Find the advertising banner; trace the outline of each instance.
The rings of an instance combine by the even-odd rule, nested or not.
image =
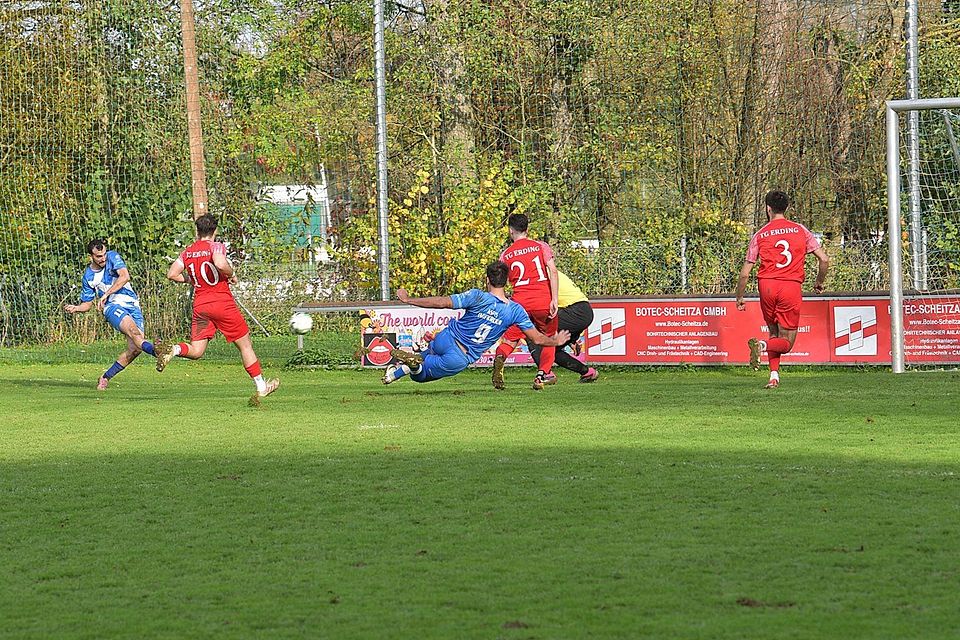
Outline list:
[[[747,341],[752,337],[764,339],[768,334],[757,299],[747,299],[745,311],[738,311],[733,297],[703,298],[648,298],[591,300],[596,317],[581,339],[579,359],[598,364],[637,364],[646,365],[679,364],[747,364],[749,360]],[[784,364],[890,364],[890,307],[886,295],[847,297],[811,297],[803,301],[795,349],[781,358]],[[905,355],[907,363],[960,364],[960,296],[915,296],[904,298]],[[385,366],[390,363],[389,350],[395,347],[416,352],[425,348],[429,337],[442,329],[463,311],[423,309],[401,305],[360,312],[363,344],[373,350],[364,360],[366,366]],[[510,356],[507,364],[528,365],[533,361],[524,345]],[[495,346],[476,364],[489,366],[494,356]]]
[[[598,300],[592,302],[595,312],[594,321],[585,334],[587,362],[619,364],[747,364],[750,356],[746,344],[750,337],[763,338],[768,334],[757,299],[747,300],[744,311],[738,311],[733,298],[705,298],[665,299]],[[805,299],[801,307],[801,317],[794,349],[781,358],[784,363],[811,364],[890,364],[890,311],[888,298],[884,296],[835,298],[821,297]],[[960,364],[960,300],[955,296],[906,297],[904,305],[905,353],[908,363]]]
[[[360,320],[363,345],[373,350],[363,358],[363,365],[384,367],[393,362],[389,355],[390,348],[398,348],[410,351],[419,351],[425,349],[431,334],[435,334],[446,327],[451,319],[461,317],[463,310],[439,309],[425,309],[409,306],[398,306],[364,310],[360,313]],[[525,344],[521,344],[507,359],[507,365],[530,365],[533,361]],[[495,354],[496,345],[483,354],[477,365],[492,365]]]

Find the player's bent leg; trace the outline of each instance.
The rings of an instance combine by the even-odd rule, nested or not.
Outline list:
[[[566,351],[558,348],[555,354],[555,364],[563,368],[576,373],[582,376],[588,372],[588,367],[582,362]]]
[[[493,387],[498,390],[504,390],[505,388],[504,371],[506,356],[498,352],[495,356],[493,364],[492,375],[491,379]]]
[[[401,363],[402,364],[392,364],[387,367],[382,378],[382,382],[385,386],[391,384],[402,377],[410,375],[412,373],[410,368],[406,365]]]
[[[171,345],[160,343],[156,344],[157,358],[156,370],[161,373],[171,361],[176,357],[187,359],[196,360],[202,358],[209,342],[209,339],[200,339],[187,343],[183,342]]]
[[[253,347],[248,331],[242,336],[234,340],[234,344],[239,350],[244,367],[256,386],[256,395],[261,398],[271,394],[279,387],[280,383],[279,379],[265,380],[262,374],[262,369]]]
[[[503,336],[496,350],[491,377],[491,381],[494,388],[500,390],[505,389],[504,369],[506,358],[515,350],[523,336],[523,334],[516,325],[512,325]]]
[[[751,337],[748,341],[749,357],[749,362],[750,366],[754,371],[758,371],[760,369],[761,355],[765,348],[764,342],[752,337]]]
[[[449,350],[441,355],[427,354],[419,370],[412,372],[410,377],[413,381],[421,383],[429,382],[456,375],[464,370],[471,364],[466,355],[457,348],[456,352]]]
[[[414,353],[398,349],[392,349],[390,352],[391,356],[408,367],[411,371],[415,371],[420,368],[426,357],[423,353]],[[432,345],[430,350],[432,351]]]
[[[132,313],[127,313],[119,323],[119,330],[128,338],[128,342],[132,343],[136,348],[151,355],[155,355],[155,347],[151,342],[146,340],[142,327],[142,320],[138,320]]]
[[[108,387],[110,380],[122,371],[137,358],[141,351],[132,339],[128,337],[127,344],[127,349],[119,355],[114,363],[102,374],[98,380],[97,389],[102,391]]]
[[[797,333],[797,329],[786,329],[778,325],[778,336],[769,338],[766,342],[765,347],[768,354],[770,366],[770,378],[766,388],[777,388],[779,385],[779,372],[781,356],[791,350],[795,341]]]

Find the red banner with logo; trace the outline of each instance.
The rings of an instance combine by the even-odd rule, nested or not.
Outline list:
[[[745,311],[738,311],[732,298],[643,299],[591,301],[595,313],[594,322],[584,334],[587,362],[618,364],[745,364],[749,362],[748,339],[768,336],[757,299],[747,300]],[[793,351],[783,356],[783,363],[812,364],[890,364],[890,313],[888,297],[866,296],[853,298],[814,297],[803,301],[797,339]],[[960,364],[960,298],[953,296],[908,297],[904,304],[905,354],[908,363]]]

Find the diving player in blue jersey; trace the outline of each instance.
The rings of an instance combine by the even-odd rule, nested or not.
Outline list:
[[[549,337],[535,329],[522,305],[507,299],[504,289],[509,275],[509,267],[500,261],[489,264],[486,270],[488,291],[473,289],[460,294],[423,298],[410,298],[404,288],[397,291],[398,298],[404,303],[426,308],[441,308],[464,309],[465,313],[460,318],[451,320],[447,327],[436,335],[427,351],[417,354],[395,349],[390,353],[402,364],[389,366],[383,378],[383,384],[389,384],[406,375],[416,382],[428,382],[457,374],[479,359],[512,325],[517,325],[531,342],[543,346],[555,346],[564,344],[571,338],[566,330]]]
[[[137,293],[129,286],[130,274],[121,256],[115,251],[108,251],[105,240],[95,239],[88,243],[87,248],[90,258],[90,264],[85,271],[82,279],[81,304],[76,305],[68,304],[64,308],[68,314],[83,313],[89,310],[96,304],[97,308],[104,313],[106,320],[118,331],[127,337],[127,348],[100,378],[96,388],[104,391],[112,378],[132,362],[142,351],[156,357],[154,345],[146,340],[143,332],[144,322]]]

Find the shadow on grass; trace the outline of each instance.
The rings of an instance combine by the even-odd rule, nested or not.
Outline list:
[[[130,636],[230,637],[515,637],[504,630],[521,628],[523,637],[837,637],[943,637],[960,624],[955,595],[960,579],[960,535],[956,515],[960,491],[954,469],[935,465],[901,465],[846,459],[695,450],[524,448],[450,453],[424,452],[402,440],[351,451],[330,447],[315,453],[244,455],[95,455],[0,463],[0,612],[6,633],[27,637]]]

